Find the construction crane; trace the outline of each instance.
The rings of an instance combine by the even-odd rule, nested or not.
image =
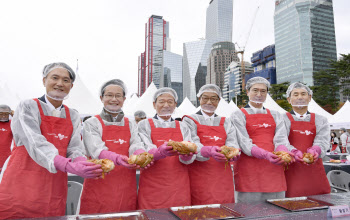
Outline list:
[[[249,29],[247,38],[242,49],[241,49],[236,41],[235,46],[236,44],[239,49],[240,50],[234,53],[236,54],[241,54],[241,63],[242,81],[242,90],[244,90],[245,86],[245,71],[244,58],[244,54],[245,48],[247,44],[252,28],[258,11],[260,7],[260,4],[255,11],[254,16],[252,20],[252,22]]]

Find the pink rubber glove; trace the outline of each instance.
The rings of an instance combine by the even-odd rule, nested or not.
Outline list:
[[[84,161],[88,160],[84,157],[82,156],[80,156],[73,159],[74,164],[76,162],[82,161]]]
[[[284,145],[279,145],[276,149],[275,151],[281,151],[286,152],[290,155],[292,159],[290,163],[287,165],[289,165],[294,162],[295,162],[294,154],[288,150],[286,146]]]
[[[274,164],[279,165],[283,164],[283,162],[281,158],[274,154],[256,146],[253,146],[251,152],[252,156],[257,158],[260,159],[265,159]]]
[[[71,162],[70,163],[71,159],[63,157],[59,155],[57,155],[54,159],[54,164],[57,170],[59,170],[63,172],[68,172],[74,174],[75,174],[84,178],[98,178],[102,176],[102,172],[101,165],[97,165],[91,162],[82,161],[74,162],[76,163]]]
[[[211,157],[215,159],[216,161],[221,162],[226,162],[227,160],[224,154],[219,153],[221,150],[221,148],[217,146],[203,146],[201,149],[201,154],[203,157],[207,157],[207,158]]]
[[[315,145],[313,146],[312,147],[307,149],[307,153],[309,153],[313,155],[314,159],[314,163],[318,160],[319,156],[321,153],[321,148],[318,146]]]
[[[154,164],[153,160],[152,162],[147,165],[148,166],[143,167],[143,168],[138,165],[137,164],[136,169],[138,169],[142,171],[143,170],[147,169],[152,165]],[[137,150],[132,154],[137,155],[138,155],[145,152],[143,149],[139,149]]]
[[[301,162],[305,164],[306,164],[303,160],[303,154],[300,150],[294,149],[293,148],[292,152],[294,155],[295,160],[299,162]]]
[[[164,144],[162,144],[162,145],[158,147],[158,151],[164,156],[173,156],[177,155],[177,152],[173,150],[173,147],[171,146],[167,146],[167,143],[169,142],[164,142]]]
[[[228,161],[228,162],[232,162],[237,161],[240,157],[241,153],[241,149],[239,149],[239,154],[238,155],[234,157],[229,160]]]
[[[113,161],[115,165],[123,166],[130,169],[135,169],[136,167],[136,165],[134,164],[130,164],[127,162],[128,158],[127,156],[118,154],[117,153],[105,150],[101,151],[101,152],[99,156],[99,159],[109,159]]]

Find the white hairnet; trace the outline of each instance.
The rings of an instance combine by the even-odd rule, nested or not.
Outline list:
[[[286,92],[287,98],[290,97],[292,90],[295,89],[300,88],[305,90],[309,93],[308,94],[312,96],[313,92],[312,91],[309,87],[304,84],[299,82],[294,82],[296,83],[292,83],[288,88]]]
[[[112,85],[116,85],[122,88],[123,90],[123,95],[125,96],[127,94],[127,90],[126,86],[122,80],[118,79],[113,79],[111,80],[110,80],[104,83],[101,87],[100,92],[100,96],[103,96],[104,94],[104,92],[107,86]]]
[[[154,102],[156,102],[157,98],[161,95],[165,94],[169,94],[173,96],[175,100],[176,103],[178,101],[178,97],[176,91],[173,89],[168,87],[164,87],[159,89],[155,92],[153,99]]]
[[[219,97],[220,99],[222,95],[221,90],[217,85],[213,84],[206,84],[208,85],[203,85],[200,89],[197,95],[197,97],[199,97],[205,92],[211,92],[216,93]]]
[[[267,90],[269,90],[270,86],[270,82],[264,78],[262,77],[254,77],[250,79],[246,82],[246,90],[249,91],[251,87],[255,84],[265,84],[267,86]]]
[[[142,118],[146,118],[146,113],[144,111],[140,110],[139,110],[135,112],[134,115],[136,117]]]
[[[0,112],[6,112],[10,113],[11,111],[11,109],[8,105],[2,104],[0,106]]]
[[[75,73],[71,67],[66,64],[62,62],[59,62],[55,63],[51,63],[45,66],[43,70],[43,77],[47,77],[47,76],[51,71],[55,69],[60,68],[66,69],[69,72],[70,76],[71,80],[72,78],[72,82],[74,82],[76,77]]]
[[[346,132],[348,131],[344,128],[340,128],[341,131]]]

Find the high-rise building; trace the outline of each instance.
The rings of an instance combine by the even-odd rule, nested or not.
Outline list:
[[[145,53],[141,53],[141,54],[138,58],[138,94],[139,96],[143,94],[145,92],[146,88],[146,78],[145,61]]]
[[[178,107],[182,102],[183,98],[182,71],[182,64],[183,66],[182,56],[171,52],[169,51],[163,51],[162,68],[163,71],[161,75],[159,88],[160,87],[170,87],[174,89],[177,93],[178,97]]]
[[[196,95],[200,87],[206,83],[207,67],[207,61],[213,44],[222,41],[232,42],[232,18],[233,4],[232,0],[211,0],[207,9],[206,16],[206,39],[184,43],[183,46],[183,95],[189,99],[194,105],[197,105],[197,100]]]
[[[207,9],[206,16],[206,40],[215,40],[216,42],[223,41],[227,41],[232,42],[232,29],[233,7],[233,0],[211,0]]]
[[[165,21],[162,16],[152,15],[148,20],[148,21],[145,25],[145,48],[144,57],[145,55],[144,67],[138,69],[145,69],[145,82],[139,82],[139,84],[145,84],[145,88],[146,90],[151,83],[153,81],[157,88],[159,88],[161,74],[163,70],[162,71],[162,66],[163,50],[170,50],[169,26],[169,22]],[[144,91],[140,91],[142,92],[138,95],[142,95]]]
[[[226,71],[224,75],[224,87],[222,91],[223,91],[223,99],[227,101],[228,102],[232,100],[232,98],[236,97],[237,95],[241,94],[242,88],[242,66],[241,62],[239,62],[233,61],[229,66]],[[251,73],[253,72],[253,68],[249,62],[244,62],[245,72],[245,77]]]
[[[209,40],[203,40],[205,39],[197,41],[189,42],[183,44],[183,96],[188,98],[194,105],[197,105],[197,99],[196,95],[198,92],[200,87],[204,85],[206,80],[207,68],[207,60],[209,56],[212,44],[216,42]]]
[[[251,60],[254,71],[253,73],[245,75],[245,81],[246,83],[249,79],[257,76],[262,77],[266,79],[272,84],[276,84],[276,70],[275,49],[275,45],[269,45],[263,49],[253,53]]]
[[[323,69],[327,69],[330,62],[328,61],[337,59],[336,52],[336,43],[332,0],[275,0],[274,24],[276,56],[277,83],[287,82],[302,82],[312,86],[313,84],[313,73]]]
[[[221,88],[222,90],[224,86],[224,74],[227,68],[233,60],[234,61],[239,62],[239,59],[236,53],[234,44],[231,42],[219,42],[212,45],[211,51],[208,59],[207,66],[206,84],[215,84]]]

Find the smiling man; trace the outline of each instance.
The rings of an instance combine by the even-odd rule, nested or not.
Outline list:
[[[290,85],[287,91],[287,97],[288,101],[292,106],[293,110],[289,113],[284,114],[283,118],[286,125],[288,135],[292,151],[295,155],[296,163],[292,164],[286,172],[287,189],[286,196],[289,197],[293,197],[306,196],[330,193],[330,187],[324,168],[321,158],[324,156],[329,147],[329,138],[330,130],[328,122],[325,117],[308,111],[308,104],[310,103],[312,96],[312,92],[309,87],[301,83],[297,82]],[[308,164],[303,161],[303,153],[309,153],[312,155],[314,160],[312,164]]]
[[[287,148],[289,145],[286,129],[281,115],[276,111],[263,108],[263,103],[265,102],[270,84],[265,78],[259,77],[255,77],[248,80],[246,84],[246,90],[249,98],[249,102],[245,107],[240,110],[233,112],[230,119],[237,130],[237,137],[239,145],[243,152],[240,159],[235,164],[234,170],[235,174],[235,185],[237,193],[237,199],[239,202],[262,201],[270,199],[284,198],[287,189],[283,166],[284,162],[276,155],[271,152],[276,151],[284,151],[290,153]]]
[[[216,85],[212,84],[208,84],[201,87],[197,95],[200,102],[201,109],[195,114],[188,116],[184,116],[183,121],[187,124],[191,131],[192,139],[198,147],[198,153],[196,157],[196,161],[189,165],[189,172],[191,188],[191,205],[234,203],[234,187],[232,170],[228,167],[226,168],[227,159],[221,152],[221,146],[225,145],[231,147],[239,148],[238,145],[235,126],[233,126],[228,118],[218,116],[215,112],[219,104],[221,97],[221,89]],[[238,160],[240,156],[236,156],[229,161],[232,162]]]
[[[99,178],[102,174],[101,165],[96,165],[86,161],[85,153],[80,135],[81,127],[79,114],[76,110],[70,109],[63,104],[63,100],[67,98],[69,93],[73,86],[75,75],[74,71],[65,63],[52,63],[45,66],[42,74],[44,87],[46,88],[46,94],[40,98],[31,99],[20,102],[15,112],[11,125],[15,144],[8,162],[3,171],[0,187],[0,202],[1,218],[8,219],[39,217],[61,216],[65,214],[67,194],[67,171],[85,178]]]

